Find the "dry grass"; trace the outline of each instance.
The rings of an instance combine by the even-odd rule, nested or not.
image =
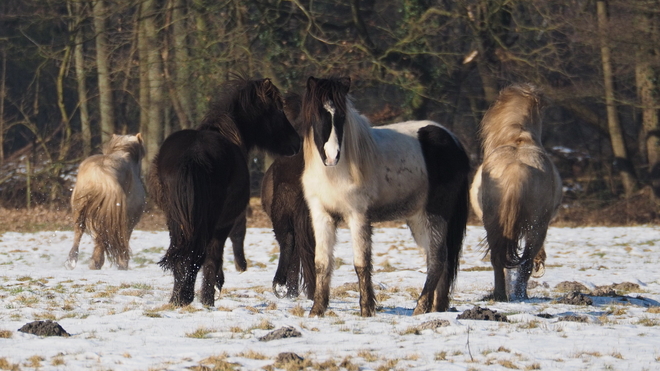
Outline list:
[[[13,332],[9,330],[0,330],[0,338],[7,339],[12,338],[13,334]]]
[[[204,338],[210,333],[214,332],[215,330],[205,327],[199,327],[199,328],[192,332],[188,333],[185,334],[186,337],[193,338],[201,339]]]
[[[295,316],[300,317],[304,317],[306,311],[305,310],[301,305],[297,305],[289,310],[289,314],[290,313]]]

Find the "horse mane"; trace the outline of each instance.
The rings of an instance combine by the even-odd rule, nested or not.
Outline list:
[[[502,90],[498,98],[486,113],[481,122],[479,134],[483,142],[484,156],[486,156],[498,147],[504,145],[513,145],[518,146],[522,144],[541,145],[541,111],[543,107],[543,96],[541,90],[532,84],[514,84]]]
[[[346,123],[344,131],[344,137],[345,159],[348,160],[351,174],[355,182],[360,183],[364,179],[368,178],[372,170],[376,168],[377,162],[376,156],[377,150],[377,146],[373,137],[371,125],[368,119],[354,108],[351,97],[346,95]]]
[[[144,157],[145,153],[144,147],[142,143],[142,138],[140,132],[135,136],[137,140],[133,140],[127,136],[113,134],[109,140],[103,145],[102,151],[103,155],[111,155],[117,153],[125,153],[129,155],[130,159],[134,162],[139,162]]]
[[[236,119],[233,115],[236,111],[245,112],[252,112],[254,108],[252,106],[257,102],[266,103],[270,97],[276,97],[280,105],[283,106],[283,99],[277,87],[267,79],[262,79],[252,80],[237,74],[232,74],[232,80],[225,81],[217,90],[217,95],[209,110],[206,114],[197,128],[197,130],[206,130],[217,131],[233,143],[241,147],[245,147],[244,137],[236,123]]]

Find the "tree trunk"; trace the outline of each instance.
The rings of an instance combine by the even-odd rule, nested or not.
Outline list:
[[[174,80],[176,84],[175,89],[177,93],[179,103],[185,114],[187,121],[181,123],[182,130],[188,128],[197,121],[196,119],[192,93],[190,88],[192,81],[191,71],[189,66],[190,60],[187,39],[187,33],[185,7],[185,0],[172,0],[172,22],[173,44],[173,51],[175,66]]]
[[[150,163],[153,158],[157,153],[159,147],[163,139],[163,116],[164,99],[163,94],[164,88],[163,65],[160,53],[158,38],[158,28],[156,24],[157,8],[157,4],[156,0],[147,0],[143,2],[143,23],[145,40],[147,52],[146,56],[147,62],[147,72],[149,99],[149,103],[147,108],[148,114],[148,136],[145,135],[146,163]]]
[[[91,127],[90,124],[87,100],[87,93],[85,81],[86,76],[84,62],[83,33],[81,24],[83,17],[83,8],[80,2],[75,1],[73,2],[76,21],[76,27],[74,56],[80,114],[83,155],[86,159],[91,153],[92,145]]]
[[[4,104],[6,92],[6,59],[6,50],[3,45],[2,52],[2,63],[0,81],[0,167],[4,162],[4,132],[5,128],[4,121]]]
[[[113,94],[111,84],[109,60],[109,50],[107,41],[106,26],[105,20],[107,15],[107,11],[104,0],[96,0],[93,4],[93,10],[94,26],[96,34],[96,44],[97,70],[99,90],[100,102],[99,106],[101,127],[101,137],[103,144],[107,141],[115,131],[114,127],[115,121],[114,113]]]
[[[658,75],[652,65],[652,59],[657,58],[658,52],[655,48],[656,44],[652,41],[657,39],[657,31],[651,24],[650,14],[642,13],[637,16],[637,24],[640,30],[640,35],[647,40],[651,40],[651,43],[643,43],[639,45],[636,54],[636,77],[637,93],[642,112],[642,129],[640,141],[640,147],[642,148],[647,160],[649,177],[654,193],[656,199],[660,199],[660,125],[658,117],[658,108],[659,106],[655,92],[658,87],[656,83]]]
[[[137,30],[137,42],[139,62],[138,66],[139,76],[139,93],[138,98],[140,110],[139,121],[139,130],[145,140],[150,137],[149,128],[149,115],[148,108],[150,105],[149,92],[148,65],[148,61],[147,57],[148,53],[148,47],[146,37],[144,30],[144,21],[143,17],[144,13],[144,6],[140,6],[140,17],[136,28]],[[143,161],[142,166],[143,172],[145,175],[149,165],[149,161]]]
[[[600,34],[601,51],[603,70],[605,97],[607,111],[608,125],[614,158],[614,168],[620,175],[624,190],[626,196],[630,196],[636,189],[636,180],[633,167],[628,157],[623,134],[619,120],[614,95],[614,85],[611,58],[611,53],[608,41],[608,22],[606,4],[604,1],[597,1],[597,7],[598,23]]]

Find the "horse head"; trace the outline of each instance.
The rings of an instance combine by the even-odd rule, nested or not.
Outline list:
[[[342,78],[318,79],[310,76],[307,82],[306,90],[303,100],[303,120],[312,130],[315,144],[323,162],[327,166],[336,166],[340,157],[347,112],[346,102],[351,80],[347,77]]]

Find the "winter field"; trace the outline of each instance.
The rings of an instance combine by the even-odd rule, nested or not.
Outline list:
[[[278,247],[270,229],[249,228],[246,243],[249,271],[240,274],[235,271],[230,247],[225,250],[226,284],[214,308],[203,308],[196,299],[189,307],[173,308],[167,304],[172,286],[172,276],[155,265],[168,246],[168,232],[135,231],[131,240],[133,253],[129,271],[119,271],[108,263],[99,271],[88,270],[87,263],[92,251],[91,237],[84,236],[78,268],[70,272],[62,266],[72,243],[72,232],[4,233],[0,238],[0,369],[21,370],[182,370],[298,370],[390,370],[660,370],[660,226],[605,228],[550,228],[546,244],[548,256],[545,276],[531,281],[529,302],[501,303],[485,299],[492,289],[492,270],[479,243],[486,234],[482,228],[471,226],[468,230],[452,304],[458,311],[411,316],[425,277],[424,254],[415,247],[407,228],[374,228],[374,282],[379,303],[377,317],[361,319],[348,230],[340,229],[329,310],[324,318],[307,318],[312,302],[301,297],[296,300],[278,299],[272,294],[271,284],[278,258]],[[18,331],[26,323],[38,320],[54,320],[72,336],[42,337]],[[508,316],[508,322],[457,319],[457,315],[478,305]],[[295,328],[302,336],[263,342],[259,338],[286,325]],[[561,299],[573,290],[581,290],[593,305],[563,304]],[[292,362],[278,354],[288,351],[303,358]]]

